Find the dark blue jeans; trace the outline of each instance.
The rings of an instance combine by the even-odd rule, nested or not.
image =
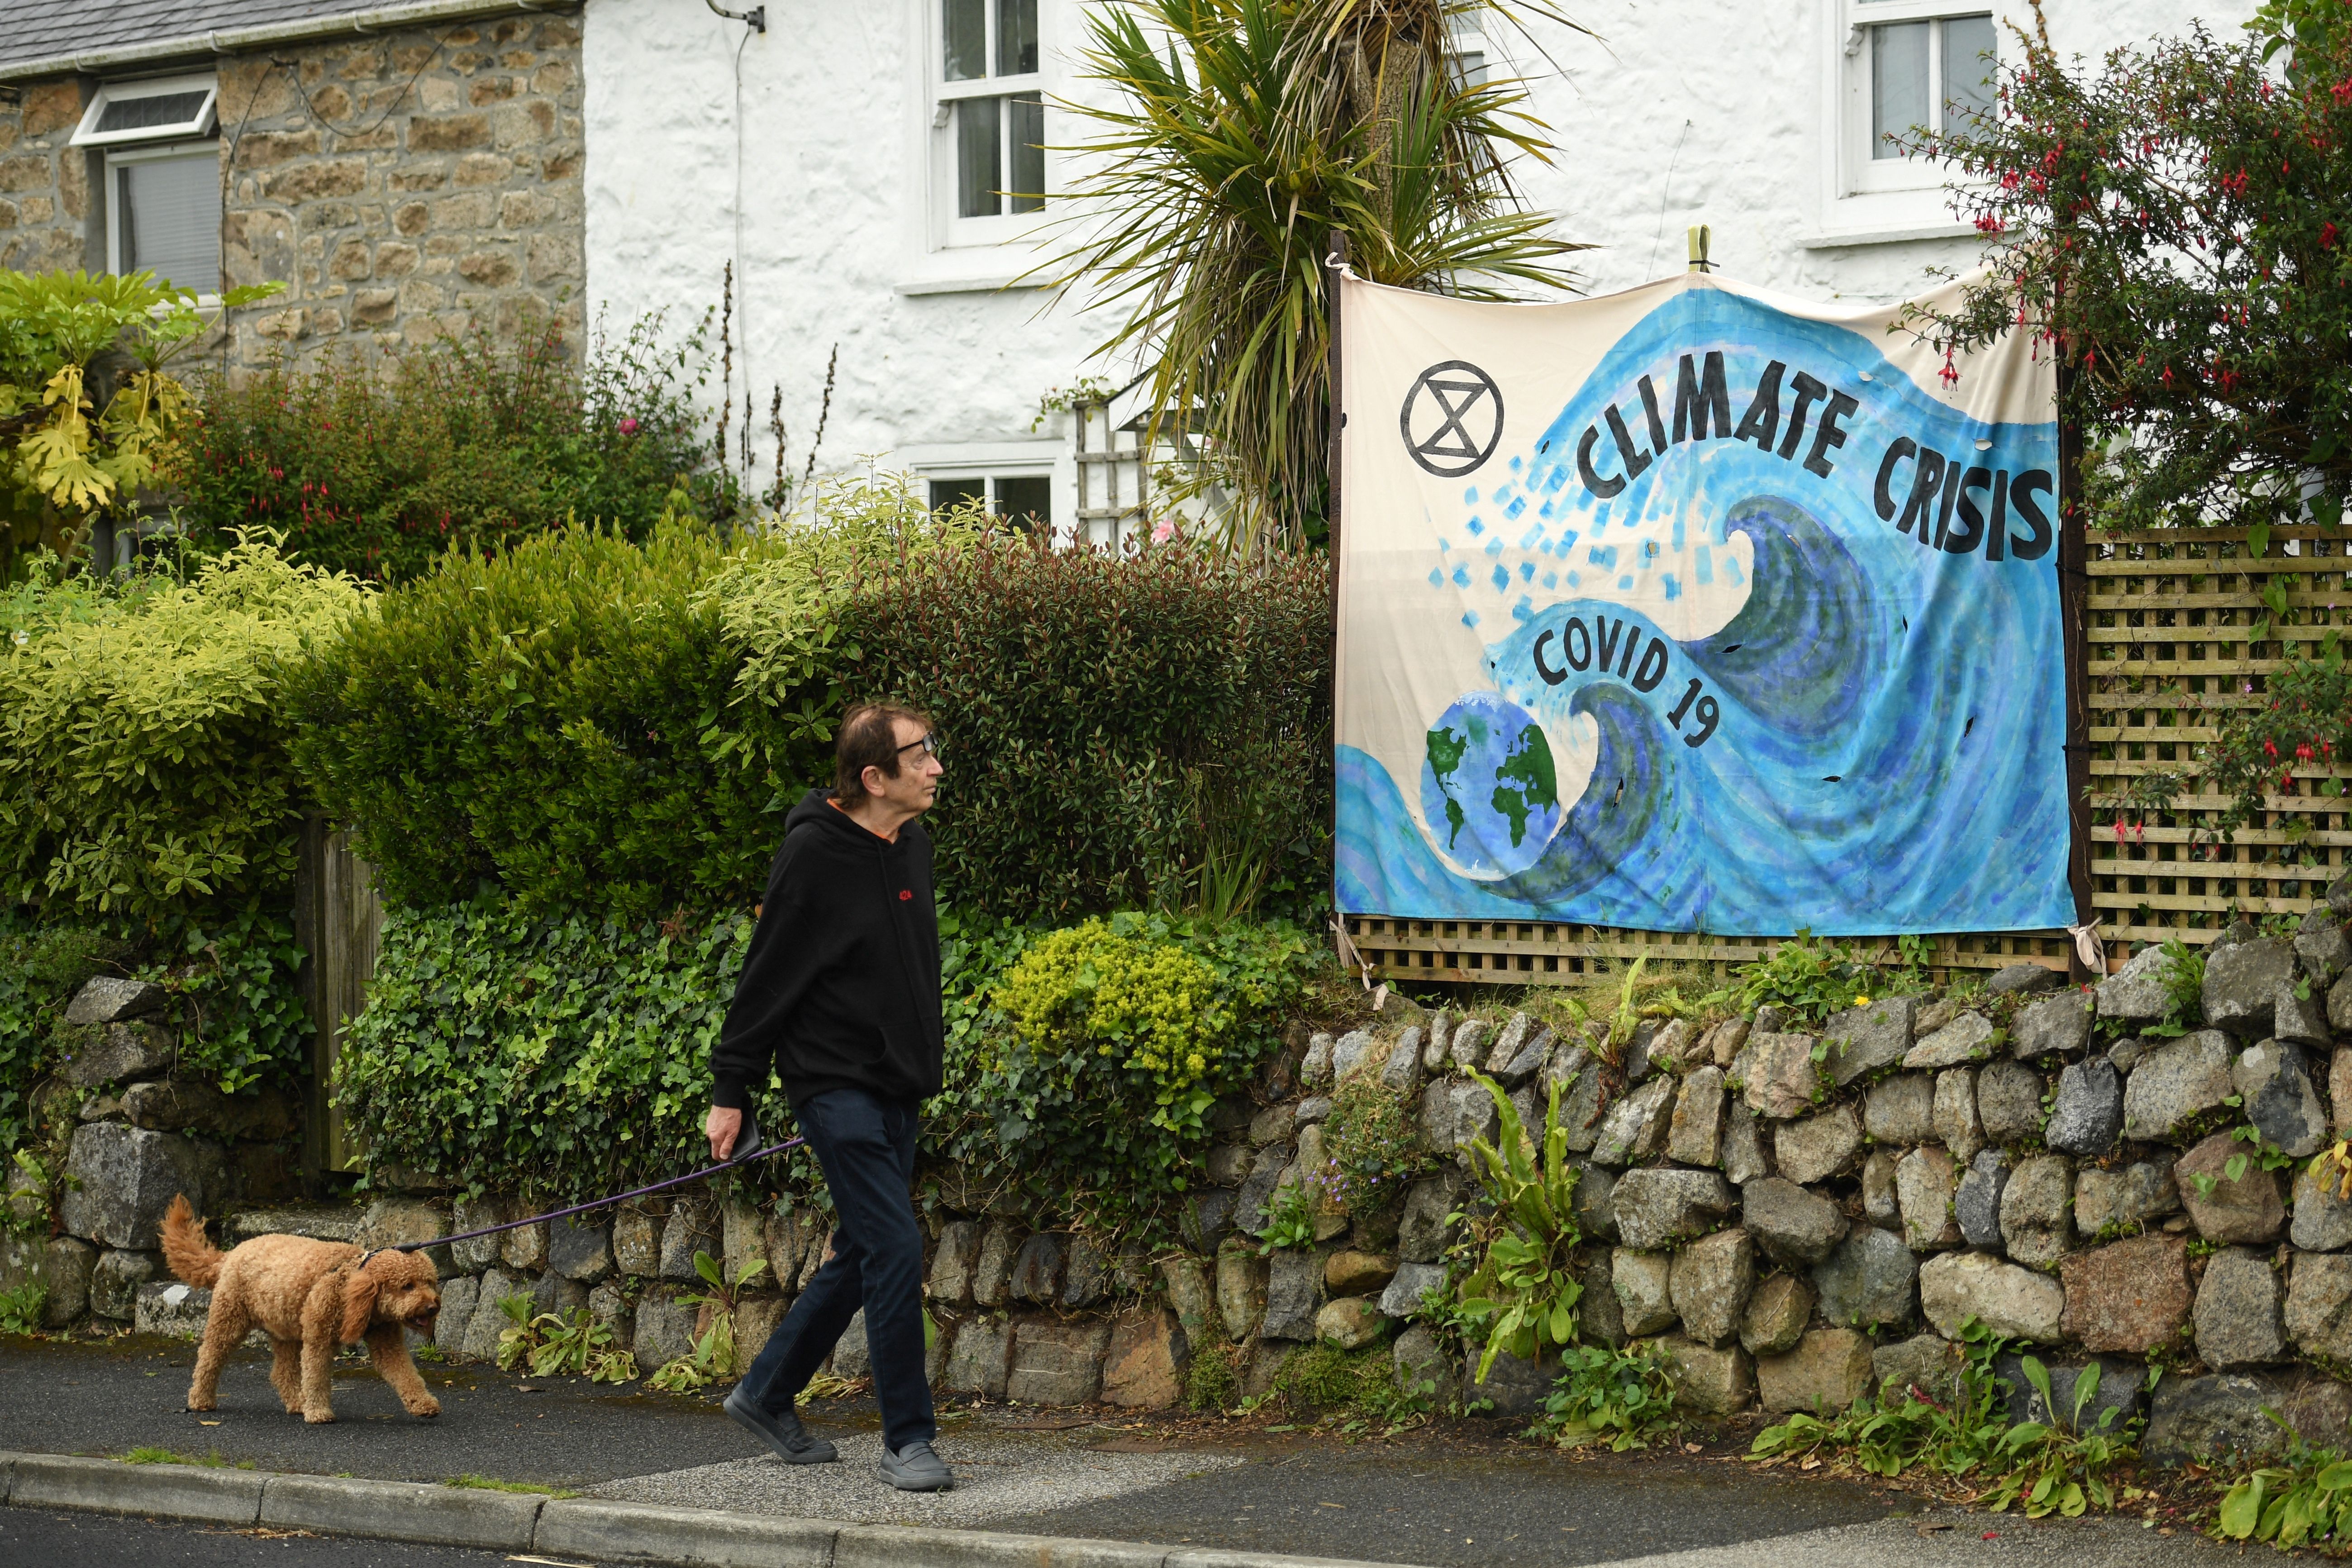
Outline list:
[[[820,1094],[796,1108],[798,1127],[819,1161],[836,1209],[832,1255],[772,1334],[741,1384],[747,1396],[772,1413],[786,1414],[863,1306],[872,1375],[889,1449],[935,1438],[937,1430],[925,1367],[922,1235],[909,1194],[916,1154],[919,1110],[914,1103],[887,1101],[861,1090],[840,1089]]]

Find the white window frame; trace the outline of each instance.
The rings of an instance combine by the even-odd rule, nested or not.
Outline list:
[[[211,73],[100,83],[69,142],[76,147],[104,147],[211,136],[217,128],[217,80]],[[205,96],[195,114],[188,120],[168,124],[100,132],[97,128],[109,106],[118,102],[202,90]]]
[[[1846,61],[1843,111],[1843,195],[1861,195],[1944,187],[1948,177],[1942,166],[1911,156],[1883,158],[1876,155],[1873,122],[1872,26],[1909,22],[1938,22],[1994,14],[1996,50],[2000,35],[1998,12],[1989,5],[1948,0],[1853,0],[1843,50]],[[1943,119],[1943,28],[1930,27],[1928,58],[1929,110],[1938,128]]]
[[[1810,249],[1966,237],[1974,231],[1953,213],[1947,195],[1954,174],[1945,166],[1916,158],[1881,159],[1872,157],[1871,43],[1867,29],[1874,25],[1991,15],[1999,52],[2010,21],[2011,0],[1820,0],[1823,59],[1818,228],[1803,241]],[[1931,62],[1940,58],[1940,29],[1931,44]],[[1941,78],[1936,74],[1933,91],[1940,96]]]
[[[1067,440],[1028,440],[910,446],[900,450],[895,459],[923,485],[926,502],[931,481],[991,481],[1001,479],[1045,478],[1050,481],[1051,536],[1055,547],[1069,547],[1075,531],[1075,461]],[[996,501],[992,483],[989,488],[992,509]]]
[[[955,105],[965,100],[1004,98],[1033,91],[1040,96],[1047,121],[1055,117],[1046,68],[1054,48],[1055,0],[1037,0],[1039,70],[1014,76],[995,76],[998,0],[985,0],[984,55],[992,75],[952,83],[945,78],[945,0],[917,0],[923,11],[926,157],[932,247],[942,250],[1031,243],[1048,217],[1057,170],[1049,132],[1044,158],[1047,206],[1034,212],[963,218],[959,212]],[[1003,177],[1010,182],[1009,160]],[[1010,137],[1009,125],[999,133]]]
[[[206,156],[214,160],[216,178],[219,144],[214,138],[121,148],[108,148],[104,155],[106,235],[106,260],[109,272],[122,274],[122,204],[116,173],[124,166],[143,163]],[[219,305],[219,279],[222,258],[215,239],[215,282],[196,290],[198,306],[209,308]]]

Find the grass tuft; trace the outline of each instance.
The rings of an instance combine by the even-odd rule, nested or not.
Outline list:
[[[466,1474],[449,1478],[443,1483],[446,1487],[463,1489],[482,1489],[504,1492],[543,1495],[559,1499],[574,1498],[582,1495],[578,1490],[546,1485],[513,1481],[475,1474]]]

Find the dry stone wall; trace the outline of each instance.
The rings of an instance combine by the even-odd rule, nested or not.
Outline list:
[[[181,1309],[191,1293],[170,1279],[160,1254],[159,1226],[172,1197],[184,1193],[200,1210],[217,1213],[283,1201],[300,1190],[299,1105],[275,1089],[231,1098],[209,1082],[179,1073],[178,1035],[193,1022],[180,1016],[164,986],[103,975],[86,984],[68,1007],[63,1025],[70,1037],[58,1071],[36,1091],[39,1121],[72,1122],[61,1170],[51,1170],[31,1151],[20,1151],[8,1172],[8,1226],[0,1231],[0,1290],[36,1285],[46,1290],[45,1322],[51,1327],[122,1327]]]
[[[1502,1357],[1483,1386],[1417,1317],[1423,1292],[1445,1282],[1450,1218],[1475,1199],[1465,1147],[1496,1132],[1496,1107],[1472,1070],[1496,1078],[1530,1126],[1556,1087],[1579,1179],[1586,1338],[1656,1340],[1671,1360],[1685,1407],[1706,1416],[1843,1406],[1865,1394],[1948,1389],[1971,1321],[2016,1342],[2001,1367],[2015,1401],[2031,1397],[2016,1352],[2029,1346],[2064,1378],[2095,1359],[2105,1369],[2102,1395],[2149,1418],[2145,1451],[2160,1461],[2274,1442],[2266,1404],[2317,1442],[2347,1438],[2352,1391],[2333,1373],[2352,1364],[2352,1204],[2309,1162],[2352,1121],[2352,880],[2289,936],[2236,928],[2210,951],[2192,1005],[2156,949],[2094,988],[2022,965],[1967,997],[1885,997],[1804,1030],[1774,1009],[1700,1030],[1684,1020],[1643,1025],[1618,1062],[1526,1016],[1428,1013],[1393,997],[1366,1028],[1297,1037],[1253,1093],[1222,1101],[1179,1247],[1154,1251],[1040,1225],[944,1172],[922,1177],[935,1383],[949,1395],[1155,1407],[1181,1398],[1192,1363],[1213,1353],[1245,1394],[1265,1391],[1302,1346],[1388,1347],[1402,1375],[1516,1415],[1539,1409],[1552,1369]],[[507,1295],[590,1311],[651,1368],[686,1351],[698,1329],[693,1253],[771,1260],[772,1281],[745,1299],[738,1361],[747,1363],[827,1254],[825,1213],[790,1199],[766,1208],[688,1196],[436,1251],[446,1285],[437,1345],[456,1360],[494,1355]],[[1319,1183],[1334,1097],[1361,1079],[1409,1103],[1430,1172],[1370,1212],[1349,1213]],[[229,1219],[226,1237],[309,1226],[371,1241],[425,1239],[508,1216],[510,1206],[404,1195],[358,1212],[254,1211]],[[1312,1242],[1261,1255],[1265,1209],[1288,1186],[1308,1194]],[[87,1203],[67,1223],[89,1248],[123,1246]],[[845,1376],[866,1371],[862,1325],[852,1325],[832,1360]],[[125,1196],[135,1229],[154,1194]]]

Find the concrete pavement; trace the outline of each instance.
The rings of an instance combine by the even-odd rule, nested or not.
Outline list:
[[[362,1364],[337,1379],[338,1424],[310,1428],[278,1409],[258,1353],[241,1355],[224,1380],[222,1409],[199,1416],[181,1409],[193,1345],[126,1339],[98,1345],[0,1342],[0,1444],[20,1451],[121,1455],[145,1446],[252,1467],[253,1521],[269,1522],[260,1493],[314,1512],[274,1516],[300,1527],[344,1530],[345,1505],[493,1519],[504,1536],[436,1536],[578,1561],[617,1555],[629,1530],[682,1554],[637,1561],[691,1561],[694,1529],[745,1542],[793,1542],[793,1559],[840,1567],[888,1542],[895,1566],[1004,1560],[1111,1563],[1265,1563],[1281,1554],[1466,1568],[1639,1563],[1644,1568],[1733,1568],[1769,1553],[1776,1568],[1938,1568],[1961,1563],[2120,1568],[2218,1562],[2221,1549],[2185,1533],[2165,1538],[2132,1521],[2051,1524],[1954,1510],[1930,1517],[1955,1528],[1920,1534],[1920,1502],[1905,1493],[1738,1463],[1737,1442],[1703,1455],[1571,1456],[1502,1443],[1489,1428],[1463,1427],[1363,1443],[1073,1411],[948,1408],[940,1448],[960,1468],[959,1490],[929,1499],[891,1492],[871,1476],[871,1406],[849,1402],[809,1412],[853,1462],[792,1468],[767,1459],[713,1403],[461,1367],[425,1369],[446,1407],[438,1421],[411,1421]],[[466,1474],[581,1490],[573,1502],[431,1488],[379,1489],[384,1479],[437,1482]],[[172,1467],[102,1467],[138,1490],[131,1510],[171,1513]],[[336,1503],[335,1473],[377,1479]],[[783,1562],[764,1545],[743,1561]]]

